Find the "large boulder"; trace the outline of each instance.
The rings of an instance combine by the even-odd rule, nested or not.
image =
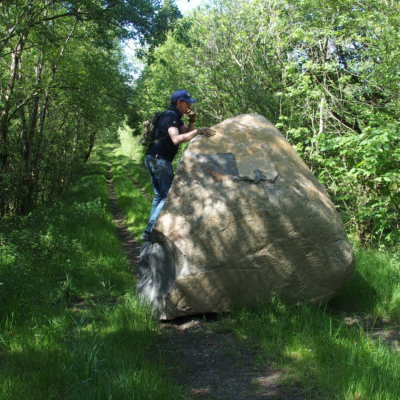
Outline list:
[[[326,302],[338,293],[354,273],[356,260],[339,215],[323,187],[280,132],[264,116],[249,114],[231,118],[215,126],[216,136],[209,138],[198,136],[192,140],[182,156],[164,207],[151,232],[157,243],[143,246],[139,281],[137,289],[138,294],[149,301],[162,320],[189,314],[228,311],[235,303],[248,304],[269,299],[273,294],[292,302],[305,301]]]

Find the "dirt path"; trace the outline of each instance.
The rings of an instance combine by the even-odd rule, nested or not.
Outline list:
[[[257,358],[257,350],[239,342],[231,332],[222,331],[214,315],[206,320],[202,317],[196,316],[180,318],[168,323],[160,323],[160,334],[162,338],[160,348],[149,356],[161,361],[167,366],[167,373],[174,382],[185,389],[187,394],[185,398],[190,399],[241,400],[245,399],[264,400],[268,399],[283,400],[295,400],[306,399],[295,385],[289,389],[282,382],[282,376],[279,371],[275,371]],[[140,249],[141,243],[137,243],[123,224],[123,216],[118,208],[111,178],[111,162],[108,168],[108,186],[111,208],[118,233],[133,272],[137,274],[136,264],[140,261]],[[145,197],[152,201],[134,180],[125,166],[128,175]]]
[[[138,276],[137,265],[140,261],[140,250],[141,244],[138,244],[123,223],[123,216],[121,212],[118,207],[116,198],[113,186],[111,179],[111,161],[107,171],[107,185],[109,193],[109,198],[111,210],[113,216],[113,220],[117,228],[118,237],[123,245],[123,253],[127,255],[128,262],[132,267],[132,272]]]
[[[163,325],[160,329],[164,337],[160,353],[165,364],[171,366],[169,373],[171,378],[177,385],[185,387],[188,391],[188,398],[196,399],[231,400],[264,400],[268,399],[281,400],[301,400],[306,399],[298,386],[284,385],[282,374],[257,358],[257,349],[238,342],[233,333],[221,330],[220,326],[217,322],[201,320],[197,318],[185,317]]]

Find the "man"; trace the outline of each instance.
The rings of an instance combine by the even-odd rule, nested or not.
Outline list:
[[[194,129],[196,114],[190,107],[197,100],[190,98],[189,94],[186,90],[180,89],[172,93],[170,107],[162,114],[158,122],[153,143],[149,147],[145,156],[145,165],[150,175],[154,190],[155,197],[152,203],[148,224],[140,239],[152,242],[151,229],[163,206],[172,183],[174,175],[171,163],[176,155],[180,144],[189,141],[199,134],[209,137],[215,135],[215,131],[207,127],[198,129]],[[189,125],[188,127],[183,123],[182,118],[185,113],[189,116]]]

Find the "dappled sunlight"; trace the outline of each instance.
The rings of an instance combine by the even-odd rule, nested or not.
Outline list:
[[[177,280],[165,300],[183,309],[180,313],[223,311],[229,309],[233,299],[242,299],[247,305],[258,298],[267,299],[275,293],[291,301],[311,300],[316,302],[327,301],[339,292],[354,272],[355,259],[340,218],[323,187],[276,128],[261,116],[247,115],[233,118],[215,126],[216,136],[210,139],[198,137],[192,141],[180,160],[175,178],[164,207],[153,228],[153,235],[157,242],[168,251],[173,253],[176,260],[174,267]],[[248,121],[253,121],[257,129],[254,135],[251,125],[247,126]],[[267,153],[269,146],[275,150]]]
[[[176,399],[180,390],[164,378],[164,366],[149,359],[146,353],[158,340],[157,325],[150,309],[134,297],[135,277],[124,253],[110,214],[105,176],[107,164],[90,164],[86,177],[58,203],[38,208],[27,217],[16,217],[2,225],[0,261],[0,298],[1,350],[0,399],[29,399],[66,398],[70,399],[113,398],[126,399],[133,393],[146,399],[155,394],[164,399]],[[122,204],[135,201],[131,198],[123,200]],[[116,166],[116,175],[122,171]],[[117,182],[125,184],[121,178]]]
[[[166,257],[159,266],[170,280],[172,275],[178,279],[165,299],[177,305],[173,315],[185,315],[196,311],[201,298],[201,310],[215,311],[215,304],[233,311],[226,317],[220,316],[221,324],[226,324],[238,337],[257,345],[258,365],[269,366],[274,364],[274,372],[265,371],[255,383],[267,393],[273,385],[298,388],[308,393],[318,393],[321,387],[316,381],[337,389],[343,398],[368,398],[364,388],[376,379],[368,371],[374,370],[379,382],[378,392],[388,394],[397,392],[395,385],[385,385],[385,379],[395,381],[398,361],[395,354],[388,359],[389,350],[378,341],[370,342],[367,336],[375,319],[374,312],[396,317],[398,264],[386,269],[385,258],[362,253],[356,272],[344,291],[330,301],[325,309],[305,306],[291,308],[277,300],[271,285],[280,275],[299,284],[300,280],[294,264],[296,259],[285,254],[285,248],[296,245],[299,235],[304,235],[300,248],[299,257],[309,261],[307,271],[318,269],[314,254],[323,260],[325,247],[313,249],[314,240],[333,240],[341,237],[342,229],[333,230],[332,220],[327,217],[332,207],[329,197],[318,192],[320,185],[301,161],[294,164],[283,158],[274,144],[275,156],[270,156],[268,162],[273,163],[277,176],[264,174],[270,180],[261,180],[256,184],[248,180],[242,182],[244,189],[238,191],[236,179],[240,175],[233,155],[217,154],[211,145],[208,154],[191,152],[191,146],[186,152],[195,162],[189,164],[181,161],[174,184],[174,195],[170,204],[172,212],[165,213],[163,219],[163,234],[155,232],[158,241],[173,259]],[[320,206],[307,222],[312,227],[308,232],[304,227],[300,217],[310,212],[310,207],[316,203]],[[297,183],[285,185],[280,178],[282,174],[296,175]],[[160,296],[173,281],[169,281],[161,291],[156,286],[152,287],[152,296]],[[364,312],[369,322],[368,331],[359,330],[364,326],[358,314]],[[204,196],[202,180],[217,189]],[[268,265],[269,275],[260,280],[258,271]],[[255,299],[255,292],[260,293],[258,300],[264,295],[271,301],[259,304]],[[274,211],[280,206],[285,210],[295,209],[297,213],[284,212],[279,215]],[[332,243],[333,251],[342,252],[340,241]],[[351,315],[358,313],[349,326],[343,315]],[[259,245],[259,241],[274,240],[266,246]],[[190,263],[193,254],[202,262]],[[234,246],[229,243],[238,237],[242,239]],[[331,239],[327,233],[326,225],[331,228]],[[240,259],[236,255],[245,251],[246,255]],[[191,143],[203,140],[207,144],[211,144],[200,137]],[[185,184],[190,176],[190,189]]]

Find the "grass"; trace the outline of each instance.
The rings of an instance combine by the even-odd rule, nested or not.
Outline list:
[[[383,322],[397,325],[399,316],[398,300],[400,293],[400,264],[398,258],[374,251],[360,250],[357,254],[358,263],[357,272],[340,295],[323,308],[307,305],[288,305],[273,297],[269,303],[257,305],[253,308],[239,308],[220,320],[219,324],[226,330],[232,330],[239,339],[258,349],[258,366],[270,364],[283,371],[282,381],[288,388],[302,386],[307,398],[330,399],[400,399],[400,355],[398,346],[390,347],[382,340],[372,338],[372,334],[377,326]],[[369,326],[365,324],[366,316],[373,322]]]
[[[154,198],[154,191],[153,186],[151,182],[149,174],[144,164],[143,159],[140,161],[134,160],[136,159],[131,159],[126,156],[122,154],[120,148],[117,148],[114,152],[114,154],[123,165],[128,169],[129,173],[132,177],[140,186],[146,193],[150,198]]]
[[[400,258],[399,254],[360,249],[356,254],[357,258],[357,266],[356,271],[353,277],[339,296],[332,301],[332,305],[337,305],[343,308],[346,307],[353,312],[372,314],[392,321],[400,321]]]
[[[139,143],[140,137],[136,137],[132,136],[131,131],[127,126],[119,130],[121,146],[115,149],[114,154],[119,158],[123,160],[130,173],[132,176],[152,199],[154,195],[153,188],[149,176],[149,174],[144,164],[144,156],[147,149]]]
[[[139,189],[137,189],[127,174],[124,168],[115,154],[118,150],[114,150],[114,152],[109,153],[108,157],[112,163],[111,171],[112,175],[112,179],[119,209],[120,209],[124,216],[124,223],[125,225],[136,240],[140,240],[140,236],[147,225],[151,206],[151,204],[141,193]]]
[[[165,368],[157,358],[156,344],[158,340],[157,325],[149,310],[134,298],[135,280],[121,250],[109,209],[105,175],[107,164],[102,162],[88,165],[78,185],[60,202],[38,208],[28,216],[9,219],[1,222],[0,251],[0,399],[159,399],[175,399],[180,397],[181,391],[164,378]],[[149,351],[155,359],[148,359]]]
[[[400,361],[398,352],[393,352],[381,343],[374,343],[367,332],[358,326],[348,326],[325,310],[306,306],[294,307],[276,301],[266,304],[261,304],[253,309],[243,309],[232,313],[229,319],[221,320],[221,324],[229,327],[236,335],[257,348],[259,367],[271,364],[277,369],[283,370],[284,381],[289,386],[302,386],[307,398],[327,399],[331,398],[342,399],[399,399],[399,385]]]

